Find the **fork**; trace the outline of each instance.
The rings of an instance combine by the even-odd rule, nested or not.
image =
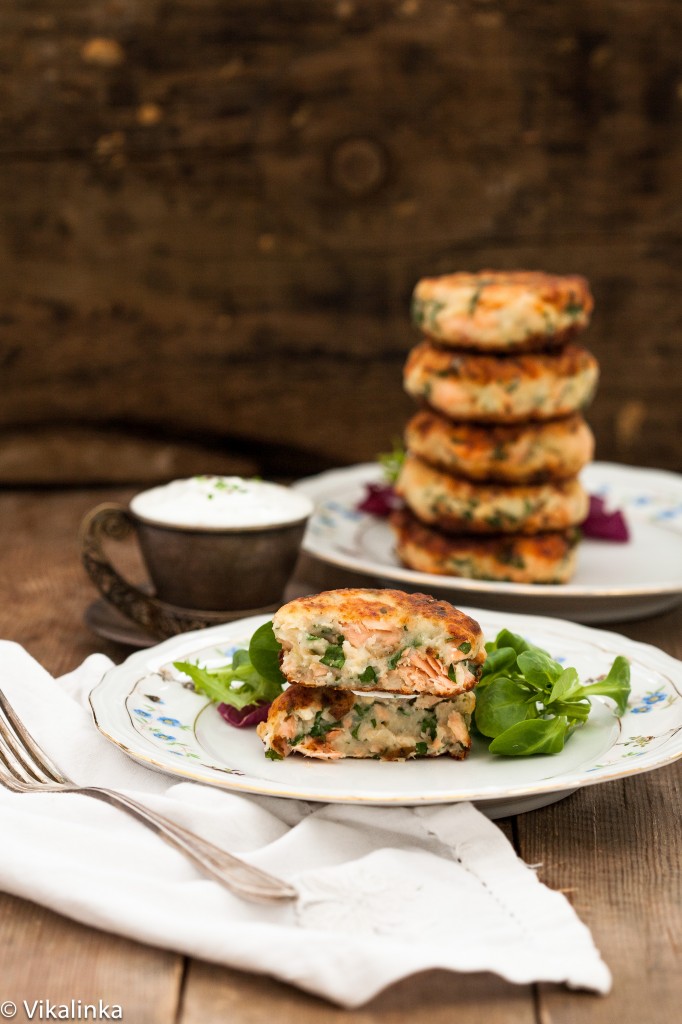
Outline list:
[[[76,793],[92,797],[120,808],[153,830],[172,846],[183,853],[202,871],[241,898],[262,903],[297,899],[298,894],[295,888],[223,850],[160,814],[145,807],[126,795],[106,788],[76,785],[54,764],[30,734],[11,706],[4,693],[0,689],[0,785],[15,793]]]

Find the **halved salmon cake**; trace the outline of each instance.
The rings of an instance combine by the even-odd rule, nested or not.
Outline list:
[[[401,468],[395,487],[397,493],[421,521],[450,533],[478,534],[483,533],[520,533],[529,534],[559,530],[578,525],[586,518],[589,508],[589,496],[577,479],[539,484],[512,485],[475,483],[434,468],[415,455],[408,453]]]
[[[276,761],[296,752],[319,759],[366,758],[395,761],[444,755],[463,760],[470,747],[469,728],[476,698],[470,691],[445,699],[430,696],[404,697],[378,697],[332,688],[292,685],[276,698],[270,709],[267,721],[260,724],[257,731],[266,748],[266,755]]]
[[[507,352],[563,345],[588,325],[593,307],[593,299],[587,282],[582,276],[572,275],[561,276],[531,271],[501,271],[485,270],[478,273],[454,273],[420,280],[414,289],[412,301],[412,320],[425,334],[447,345],[478,350]]]
[[[580,533],[577,529],[541,533],[529,536],[521,534],[498,535],[492,536],[450,535],[423,524],[407,509],[391,513],[390,524],[396,538],[396,553],[404,566],[421,572],[503,582],[542,584],[558,584],[568,582],[574,573]]]
[[[473,480],[513,483],[531,483],[574,477],[591,459],[594,452],[594,438],[590,428],[582,416],[578,414],[551,421],[505,425],[484,425],[453,421],[425,407],[408,422],[405,434],[405,444],[412,452],[436,467]]]
[[[281,665],[283,673],[290,682],[317,687],[328,687],[450,697],[475,687],[486,656],[481,628],[477,622],[448,603],[423,594],[408,594],[397,590],[348,588],[295,599],[279,609],[273,618],[273,630],[282,648]]]
[[[412,349],[404,366],[404,387],[412,397],[426,401],[430,406],[452,419],[488,423],[507,423],[553,419],[571,414],[585,407],[592,398],[598,381],[599,369],[596,358],[585,349],[571,345],[555,353],[534,353],[500,356],[455,352],[425,341]]]

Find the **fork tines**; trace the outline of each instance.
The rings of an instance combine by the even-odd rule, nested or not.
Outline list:
[[[29,786],[63,784],[68,781],[31,736],[13,709],[4,693],[0,689],[0,781],[7,785],[11,782]]]

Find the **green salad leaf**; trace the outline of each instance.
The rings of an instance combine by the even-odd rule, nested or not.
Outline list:
[[[567,720],[561,716],[552,718],[540,718],[518,723],[507,729],[491,742],[489,749],[492,753],[510,756],[527,756],[533,754],[547,754],[558,753],[563,749],[568,729]]]
[[[251,637],[248,654],[252,664],[259,674],[265,679],[282,687],[286,681],[280,667],[280,661],[281,647],[274,633],[272,620],[269,620],[257,629]]]
[[[489,745],[490,753],[511,756],[558,753],[574,729],[586,721],[591,710],[590,697],[605,696],[613,700],[619,715],[624,714],[630,692],[630,664],[624,656],[616,657],[606,677],[582,686],[576,668],[563,666],[546,652],[507,630],[501,630],[494,641],[486,643],[487,658],[476,691],[477,699],[474,720],[477,731],[492,741]]]
[[[630,691],[630,664],[624,656],[617,656],[613,663],[607,676],[600,680],[581,688],[581,695],[588,697],[592,695],[598,695],[610,697],[616,704],[619,716],[625,712]]]
[[[235,651],[229,664],[215,669],[208,669],[197,664],[183,661],[174,662],[174,667],[190,677],[197,692],[205,694],[215,703],[224,703],[239,709],[255,704],[270,703],[282,692],[285,680],[279,666],[279,656],[280,648],[272,630],[272,622],[267,622],[253,634],[248,649],[239,649]]]
[[[524,685],[522,681],[501,676],[496,679],[495,684],[484,688],[477,696],[476,713],[476,726],[484,736],[495,738],[510,727],[527,720],[537,718],[536,693],[533,689]]]
[[[390,484],[394,484],[398,477],[406,456],[406,452],[402,440],[398,438],[393,440],[393,448],[391,452],[381,453],[377,456],[378,461],[382,467],[385,481]]]

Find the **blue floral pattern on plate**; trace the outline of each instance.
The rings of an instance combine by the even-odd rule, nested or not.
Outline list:
[[[194,692],[187,679],[170,663],[138,680],[125,701],[133,728],[151,744],[161,748],[176,757],[209,766],[217,771],[238,775],[242,774],[238,769],[207,762],[206,754],[196,736],[196,726],[199,716],[211,708],[211,702],[205,697]],[[228,663],[237,649],[248,645],[248,637],[242,641],[204,648],[191,655],[189,660],[212,666]]]
[[[632,665],[632,693],[629,710],[618,720],[611,701],[597,697],[587,725],[577,730],[560,754],[531,758],[494,758],[483,743],[475,743],[469,757],[460,763],[444,757],[406,763],[347,761],[320,763],[295,755],[282,762],[267,761],[255,730],[229,728],[208,700],[193,692],[172,665],[175,660],[197,660],[210,666],[226,663],[226,653],[246,644],[250,636],[267,618],[259,616],[175,637],[145,651],[140,651],[109,671],[90,697],[96,724],[106,738],[140,763],[175,776],[242,793],[293,799],[370,805],[407,806],[473,801],[491,817],[533,809],[566,796],[580,786],[619,779],[672,764],[682,756],[682,663],[651,646],[563,620],[470,608],[488,638],[507,627],[574,666],[585,682],[605,674],[617,654],[627,657]],[[166,725],[157,719],[175,719],[187,728]]]
[[[356,511],[368,485],[382,482],[382,467],[369,463],[326,472],[299,482],[296,486],[316,503],[304,540],[304,549],[316,559],[368,576],[382,585],[403,586],[445,596],[457,603],[477,603],[477,594],[485,594],[488,606],[493,595],[498,607],[521,612],[554,615],[578,621],[594,623],[637,618],[667,610],[682,601],[682,477],[673,473],[593,462],[583,471],[582,480],[588,492],[601,496],[609,507],[623,509],[632,533],[626,545],[586,539],[579,549],[575,577],[566,584],[537,585],[473,579],[421,572],[404,567],[396,556],[394,536],[386,520]]]

